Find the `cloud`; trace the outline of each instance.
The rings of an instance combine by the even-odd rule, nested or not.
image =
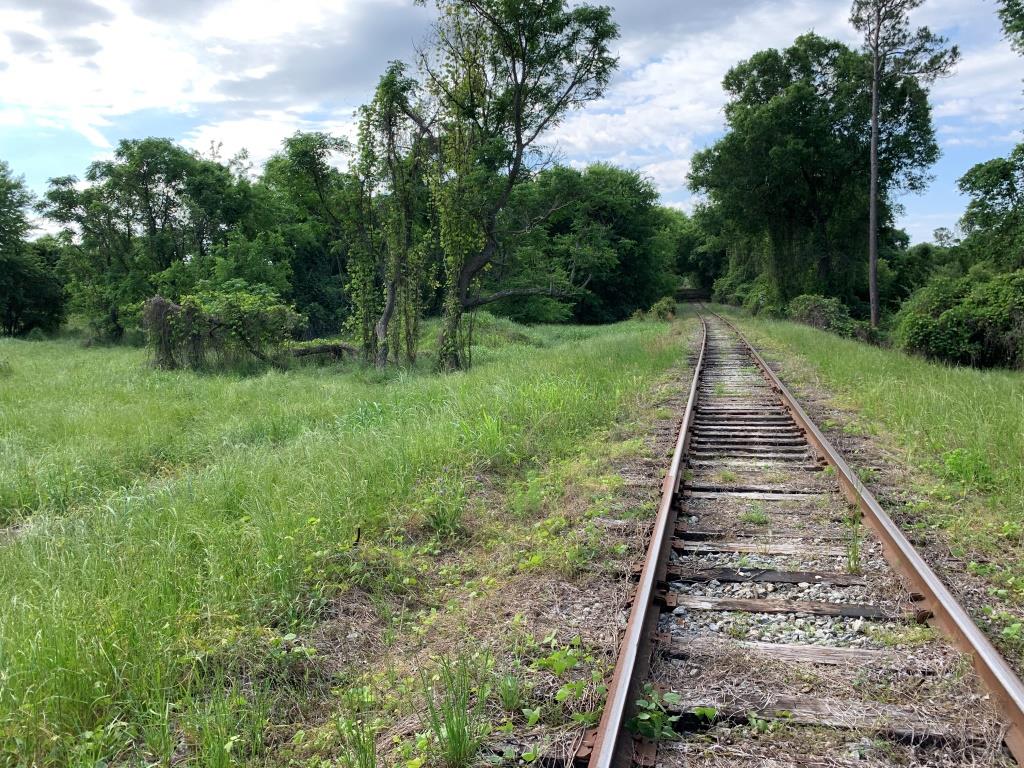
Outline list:
[[[8,9],[30,12],[39,16],[43,26],[48,29],[57,30],[72,29],[99,22],[110,21],[115,15],[108,9],[90,0],[0,0],[0,9]]]
[[[141,17],[153,19],[194,23],[199,21],[222,0],[134,0],[131,5],[134,12]]]
[[[77,35],[71,35],[60,38],[60,42],[66,50],[74,56],[83,57],[88,57],[97,53],[102,49],[102,45],[94,39],[85,36]]]
[[[184,145],[202,153],[208,153],[211,146],[218,147],[222,157],[229,158],[244,149],[258,170],[271,156],[281,150],[282,140],[298,131],[320,131],[355,140],[357,123],[353,117],[339,117],[311,118],[295,112],[266,111],[244,118],[222,120],[204,124],[188,131],[181,140]]]
[[[28,32],[16,31],[11,31],[6,34],[13,50],[16,55],[25,55],[43,53],[48,47],[47,42],[42,38]]]

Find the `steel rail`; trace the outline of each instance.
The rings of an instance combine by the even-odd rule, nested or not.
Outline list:
[[[1004,740],[1018,764],[1024,765],[1024,684],[934,571],[924,560],[840,454],[813,422],[778,376],[732,322],[716,313],[706,310],[729,326],[745,346],[810,442],[835,470],[845,496],[862,510],[866,520],[880,538],[885,558],[896,571],[902,574],[919,593],[925,608],[931,613],[931,620],[961,651],[970,656],[977,673],[994,697],[1009,725]]]
[[[623,755],[619,742],[623,726],[636,698],[639,676],[646,672],[652,631],[650,624],[656,583],[663,577],[676,516],[674,502],[682,477],[682,463],[688,447],[689,436],[707,344],[707,326],[703,317],[698,314],[702,329],[700,349],[684,414],[671,463],[662,485],[662,494],[651,538],[632,604],[628,621],[613,675],[608,687],[607,702],[599,725],[588,765],[592,768],[615,768],[627,764],[633,754]]]

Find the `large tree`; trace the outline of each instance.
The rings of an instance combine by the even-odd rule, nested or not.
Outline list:
[[[99,334],[117,340],[126,328],[126,315],[154,292],[156,276],[184,261],[199,263],[228,244],[232,232],[255,236],[259,224],[254,218],[253,194],[249,182],[215,159],[204,158],[165,139],[121,140],[112,159],[92,163],[86,172],[84,186],[73,176],[52,179],[43,204],[44,213],[63,227],[68,246],[61,263],[69,278],[74,308],[85,316]]]
[[[999,0],[998,9],[998,14],[1007,38],[1015,49],[1019,52],[1024,52],[1024,0]]]
[[[509,297],[511,290],[520,295],[564,292],[567,286],[552,286],[549,280],[530,286],[521,284],[481,294],[481,279],[500,259],[502,220],[515,191],[545,161],[540,145],[545,133],[559,123],[569,111],[601,96],[617,63],[608,47],[618,33],[608,8],[583,4],[571,6],[564,0],[436,0],[439,17],[434,29],[434,44],[420,56],[431,104],[431,121],[422,116],[415,119],[434,137],[437,155],[432,181],[444,266],[444,296],[439,344],[439,367],[450,370],[462,367],[462,315],[468,310]]]
[[[934,34],[925,26],[911,31],[908,13],[923,4],[924,0],[853,0],[850,21],[863,36],[865,50],[871,59],[871,115],[868,242],[869,250],[869,287],[872,325],[877,327],[880,317],[878,276],[879,196],[890,190],[879,182],[882,176],[881,159],[885,123],[897,123],[903,119],[903,114],[883,111],[881,94],[888,82],[912,81],[924,87],[939,77],[949,73],[959,58],[958,46],[947,47],[946,39]],[[913,176],[907,177],[909,189],[915,188]],[[901,177],[894,175],[889,178],[894,185]]]
[[[867,210],[869,106],[861,96],[866,92],[866,57],[838,42],[807,33],[787,49],[761,51],[728,72],[723,84],[730,98],[725,110],[729,132],[711,147],[694,155],[690,186],[705,194],[708,207],[699,216],[717,243],[708,245],[712,252],[728,251],[730,273],[738,282],[749,281],[759,276],[768,289],[770,303],[782,303],[801,293],[823,293],[851,300],[859,294],[863,279],[864,214]],[[879,95],[886,114],[901,115],[901,120],[886,122],[881,172],[884,183],[912,185],[937,152],[926,95],[915,81],[888,79]],[[882,221],[890,219],[887,207],[883,207]]]

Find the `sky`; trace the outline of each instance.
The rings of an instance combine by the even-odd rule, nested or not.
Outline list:
[[[376,80],[390,59],[413,60],[415,45],[426,37],[432,16],[430,9],[405,0],[0,0],[0,156],[39,193],[51,176],[82,175],[90,161],[110,156],[119,139],[162,135],[207,154],[213,142],[225,158],[246,147],[257,167],[298,129],[352,135],[355,109],[370,98]],[[784,47],[806,30],[857,45],[858,37],[848,23],[848,0],[610,0],[622,34],[615,47],[621,64],[604,98],[571,115],[544,139],[563,161],[577,166],[601,160],[640,170],[655,182],[665,203],[690,211],[695,202],[684,183],[693,152],[712,144],[724,131],[722,78],[729,68],[758,50]],[[899,221],[915,242],[929,240],[935,227],[953,227],[965,207],[955,182],[973,164],[1005,154],[1022,138],[1024,62],[1002,38],[993,0],[927,0],[912,18],[960,44],[963,57],[955,73],[932,86],[932,105],[942,157],[932,170],[935,179],[924,194],[904,196]]]

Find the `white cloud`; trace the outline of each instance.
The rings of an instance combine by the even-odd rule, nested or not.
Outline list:
[[[212,146],[220,145],[221,156],[228,159],[243,149],[247,150],[250,158],[256,168],[261,167],[270,156],[280,150],[283,139],[299,131],[321,131],[355,140],[356,120],[339,117],[335,119],[313,120],[294,112],[263,112],[244,118],[221,121],[205,124],[188,132],[182,139],[182,144],[205,154]]]

